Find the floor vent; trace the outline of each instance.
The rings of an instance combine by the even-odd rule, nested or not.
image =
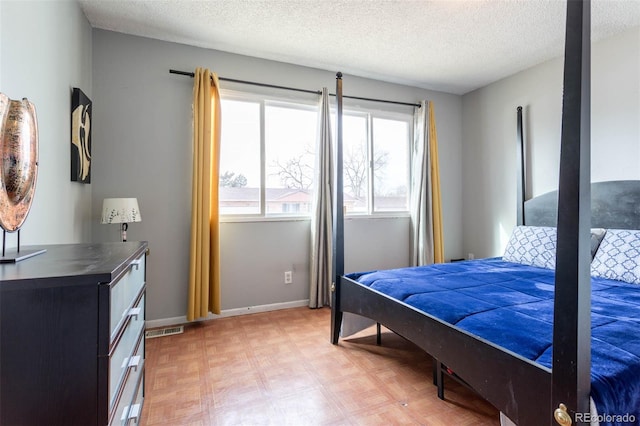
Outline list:
[[[146,339],[154,338],[183,333],[184,329],[184,326],[176,326],[174,327],[170,327],[161,329],[157,329],[146,331],[145,336]]]

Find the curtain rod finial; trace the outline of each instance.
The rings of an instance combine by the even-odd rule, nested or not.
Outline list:
[[[336,74],[336,78],[339,79],[343,78],[342,77],[342,73],[341,72],[337,72]]]

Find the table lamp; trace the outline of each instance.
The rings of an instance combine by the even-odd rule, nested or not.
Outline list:
[[[123,242],[127,241],[126,232],[128,228],[128,223],[133,222],[141,222],[141,215],[138,205],[137,198],[104,198],[103,203],[101,222],[103,224],[121,223],[121,237]]]

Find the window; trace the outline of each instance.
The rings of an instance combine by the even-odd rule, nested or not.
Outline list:
[[[274,105],[266,104],[265,109],[265,154],[266,176],[266,214],[289,213],[287,214],[310,214],[312,208],[317,117],[317,108],[305,108],[300,105]]]
[[[374,212],[407,211],[409,199],[409,166],[410,122],[391,119],[377,118],[373,117],[373,150],[374,200],[373,204]]]
[[[261,103],[255,102],[221,99],[221,107],[223,112],[223,122],[221,128],[219,199],[220,214],[259,214],[261,210],[260,196],[261,168],[261,119]]]
[[[356,115],[343,113],[343,174],[344,202],[347,209],[347,213],[361,213],[365,214],[369,212],[369,187],[370,173],[368,156],[368,124],[366,115]]]
[[[412,115],[387,115],[380,113],[361,113],[344,111],[343,116],[343,163],[344,201],[348,214],[365,214],[391,212],[404,212],[408,211],[409,193],[409,178],[410,146]]]
[[[271,215],[310,215],[312,203],[314,158],[317,120],[317,107],[308,105],[283,102],[251,96],[227,96],[221,100],[222,120],[219,196],[220,215],[260,216]]]
[[[228,215],[261,217],[270,216],[307,216],[311,213],[314,185],[315,150],[318,118],[315,100],[308,103],[284,101],[262,96],[223,92],[219,197],[220,215]],[[347,214],[370,214],[408,211],[410,149],[412,115],[387,112],[345,110],[343,117],[343,168],[344,198]]]

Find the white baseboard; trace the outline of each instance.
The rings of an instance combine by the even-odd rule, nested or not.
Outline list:
[[[296,301],[279,303],[230,309],[226,310],[222,310],[220,315],[216,315],[211,313],[206,317],[198,319],[192,322],[204,321],[218,318],[222,318],[243,315],[251,314],[298,307],[308,306],[309,299]],[[189,323],[187,320],[185,316],[145,321],[145,325],[147,329],[170,326]]]

